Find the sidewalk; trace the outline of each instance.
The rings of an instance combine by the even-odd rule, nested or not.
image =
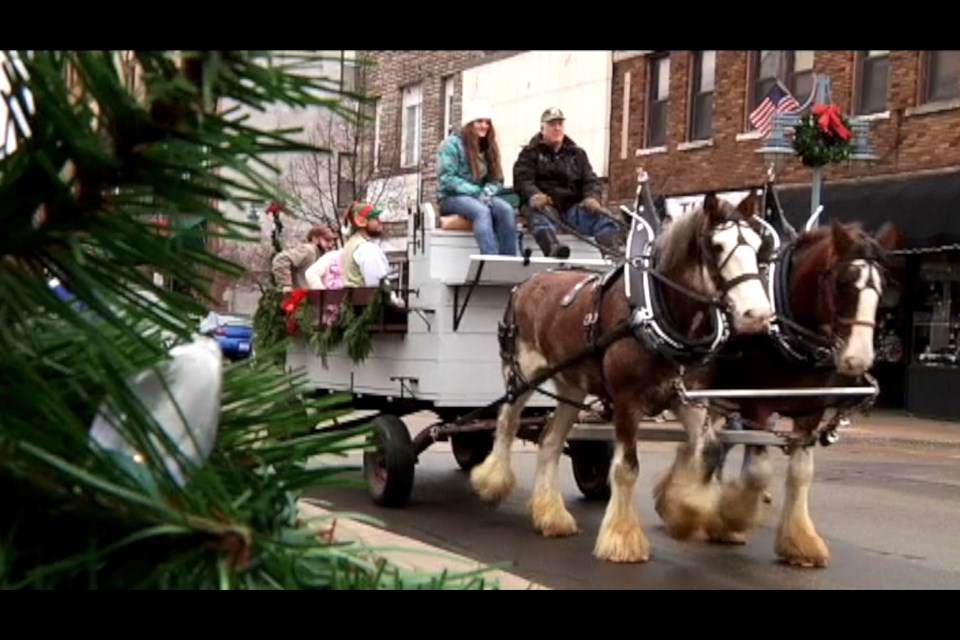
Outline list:
[[[876,410],[867,416],[856,414],[851,415],[851,425],[839,428],[840,444],[847,440],[880,444],[929,447],[934,446],[960,447],[960,422],[933,420],[914,417],[904,412],[884,410]]]
[[[374,550],[388,550],[386,556],[389,563],[402,570],[426,576],[437,576],[445,571],[451,574],[473,571],[488,567],[474,560],[427,544],[421,541],[393,533],[365,523],[344,518],[336,518],[333,537],[340,542],[354,542]],[[503,590],[547,590],[548,588],[502,570],[489,570],[481,574],[488,587]],[[301,518],[305,520],[331,515],[330,511],[306,501],[300,501]],[[326,522],[320,525],[324,530],[329,526]]]

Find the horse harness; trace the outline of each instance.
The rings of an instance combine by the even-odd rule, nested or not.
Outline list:
[[[727,281],[722,275],[722,269],[741,245],[749,246],[739,226],[739,216],[732,221],[738,227],[738,241],[718,267],[714,261],[706,262],[713,278],[719,283],[718,292],[712,296],[704,296],[670,280],[655,270],[653,248],[655,233],[650,220],[645,216],[636,216],[633,222],[627,245],[627,261],[603,275],[594,273],[585,276],[561,300],[561,308],[568,308],[588,286],[592,294],[593,310],[585,315],[583,325],[586,349],[577,355],[544,371],[532,380],[526,380],[519,368],[516,350],[516,327],[513,316],[513,299],[519,284],[511,292],[498,332],[501,359],[510,365],[506,397],[509,402],[567,368],[602,353],[613,343],[631,335],[640,340],[647,349],[682,367],[707,363],[716,355],[730,334],[725,312],[727,305],[723,297],[736,286],[754,279],[762,280],[758,273],[742,274]],[[687,337],[670,324],[663,292],[663,286],[668,286],[709,307],[711,330],[706,337],[694,340]],[[631,317],[604,335],[600,336],[600,312],[604,294],[623,275],[625,292],[631,308]],[[587,411],[592,408],[537,388],[540,393]],[[773,240],[766,232],[761,232],[762,242],[760,252],[771,253]],[[700,250],[705,255],[709,253],[706,236],[700,238]]]
[[[811,330],[796,322],[790,309],[790,279],[795,247],[791,241],[783,246],[767,266],[768,290],[773,313],[770,325],[770,334],[776,346],[786,358],[816,369],[832,368],[834,352],[840,347],[839,339],[834,339],[834,327],[829,327],[831,336]],[[820,292],[830,292],[824,296],[818,296],[818,306],[826,304],[829,317],[833,317],[836,311],[834,293],[839,271],[861,259],[866,265],[866,282],[861,286],[856,286],[858,297],[865,289],[873,290],[880,298],[880,291],[874,282],[883,280],[883,271],[879,265],[883,258],[871,249],[864,257],[841,261],[820,275],[818,285]],[[875,322],[851,317],[836,317],[833,323],[843,326],[862,326],[875,329]]]

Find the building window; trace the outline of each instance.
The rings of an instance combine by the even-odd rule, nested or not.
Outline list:
[[[788,89],[795,99],[802,103],[808,99],[813,89],[813,73],[814,51],[759,51],[754,53],[752,58],[753,72],[753,88],[749,112],[755,109],[764,99],[778,80]]]
[[[356,197],[355,155],[342,152],[337,154],[337,207],[344,210]]]
[[[694,53],[691,99],[691,106],[689,140],[706,140],[712,138],[713,99],[715,80],[715,69],[716,51],[699,51]]]
[[[418,166],[420,161],[422,90],[421,84],[402,88],[401,157],[401,167],[405,168]]]
[[[442,124],[443,128],[441,137],[444,137],[454,132],[456,128],[456,124],[453,119],[454,111],[455,85],[455,78],[451,76],[444,79],[443,84],[442,98],[443,120]]]
[[[924,57],[925,63],[924,73],[925,77],[925,89],[924,94],[925,102],[935,102],[960,97],[960,51],[927,51]]]
[[[646,144],[647,148],[667,145],[667,131],[670,75],[669,54],[652,58],[649,62],[649,94],[646,129]]]
[[[382,102],[378,97],[374,104],[374,119],[373,130],[374,134],[373,149],[373,170],[376,171],[380,168],[381,133],[382,121]]]
[[[879,113],[886,110],[889,90],[889,51],[862,51],[858,53],[857,68],[857,80],[856,113],[861,114]]]
[[[341,83],[341,92],[348,93],[359,93],[361,86],[361,70],[356,58],[356,51],[342,51],[340,68],[341,72],[340,85]]]

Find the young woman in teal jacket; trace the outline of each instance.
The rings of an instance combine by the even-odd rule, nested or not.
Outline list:
[[[459,215],[470,220],[482,255],[518,255],[518,236],[515,210],[508,202],[498,196],[503,190],[503,176],[490,105],[484,102],[473,102],[465,109],[462,130],[447,137],[439,147],[437,169],[440,215]]]

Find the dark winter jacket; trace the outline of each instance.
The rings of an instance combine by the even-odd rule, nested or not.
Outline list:
[[[561,212],[589,197],[600,200],[602,195],[602,185],[591,166],[585,151],[570,138],[565,136],[560,149],[555,151],[543,141],[542,136],[538,132],[522,150],[513,168],[513,186],[522,199],[523,204],[527,204],[532,196],[538,193],[543,193],[551,197],[557,210]]]

